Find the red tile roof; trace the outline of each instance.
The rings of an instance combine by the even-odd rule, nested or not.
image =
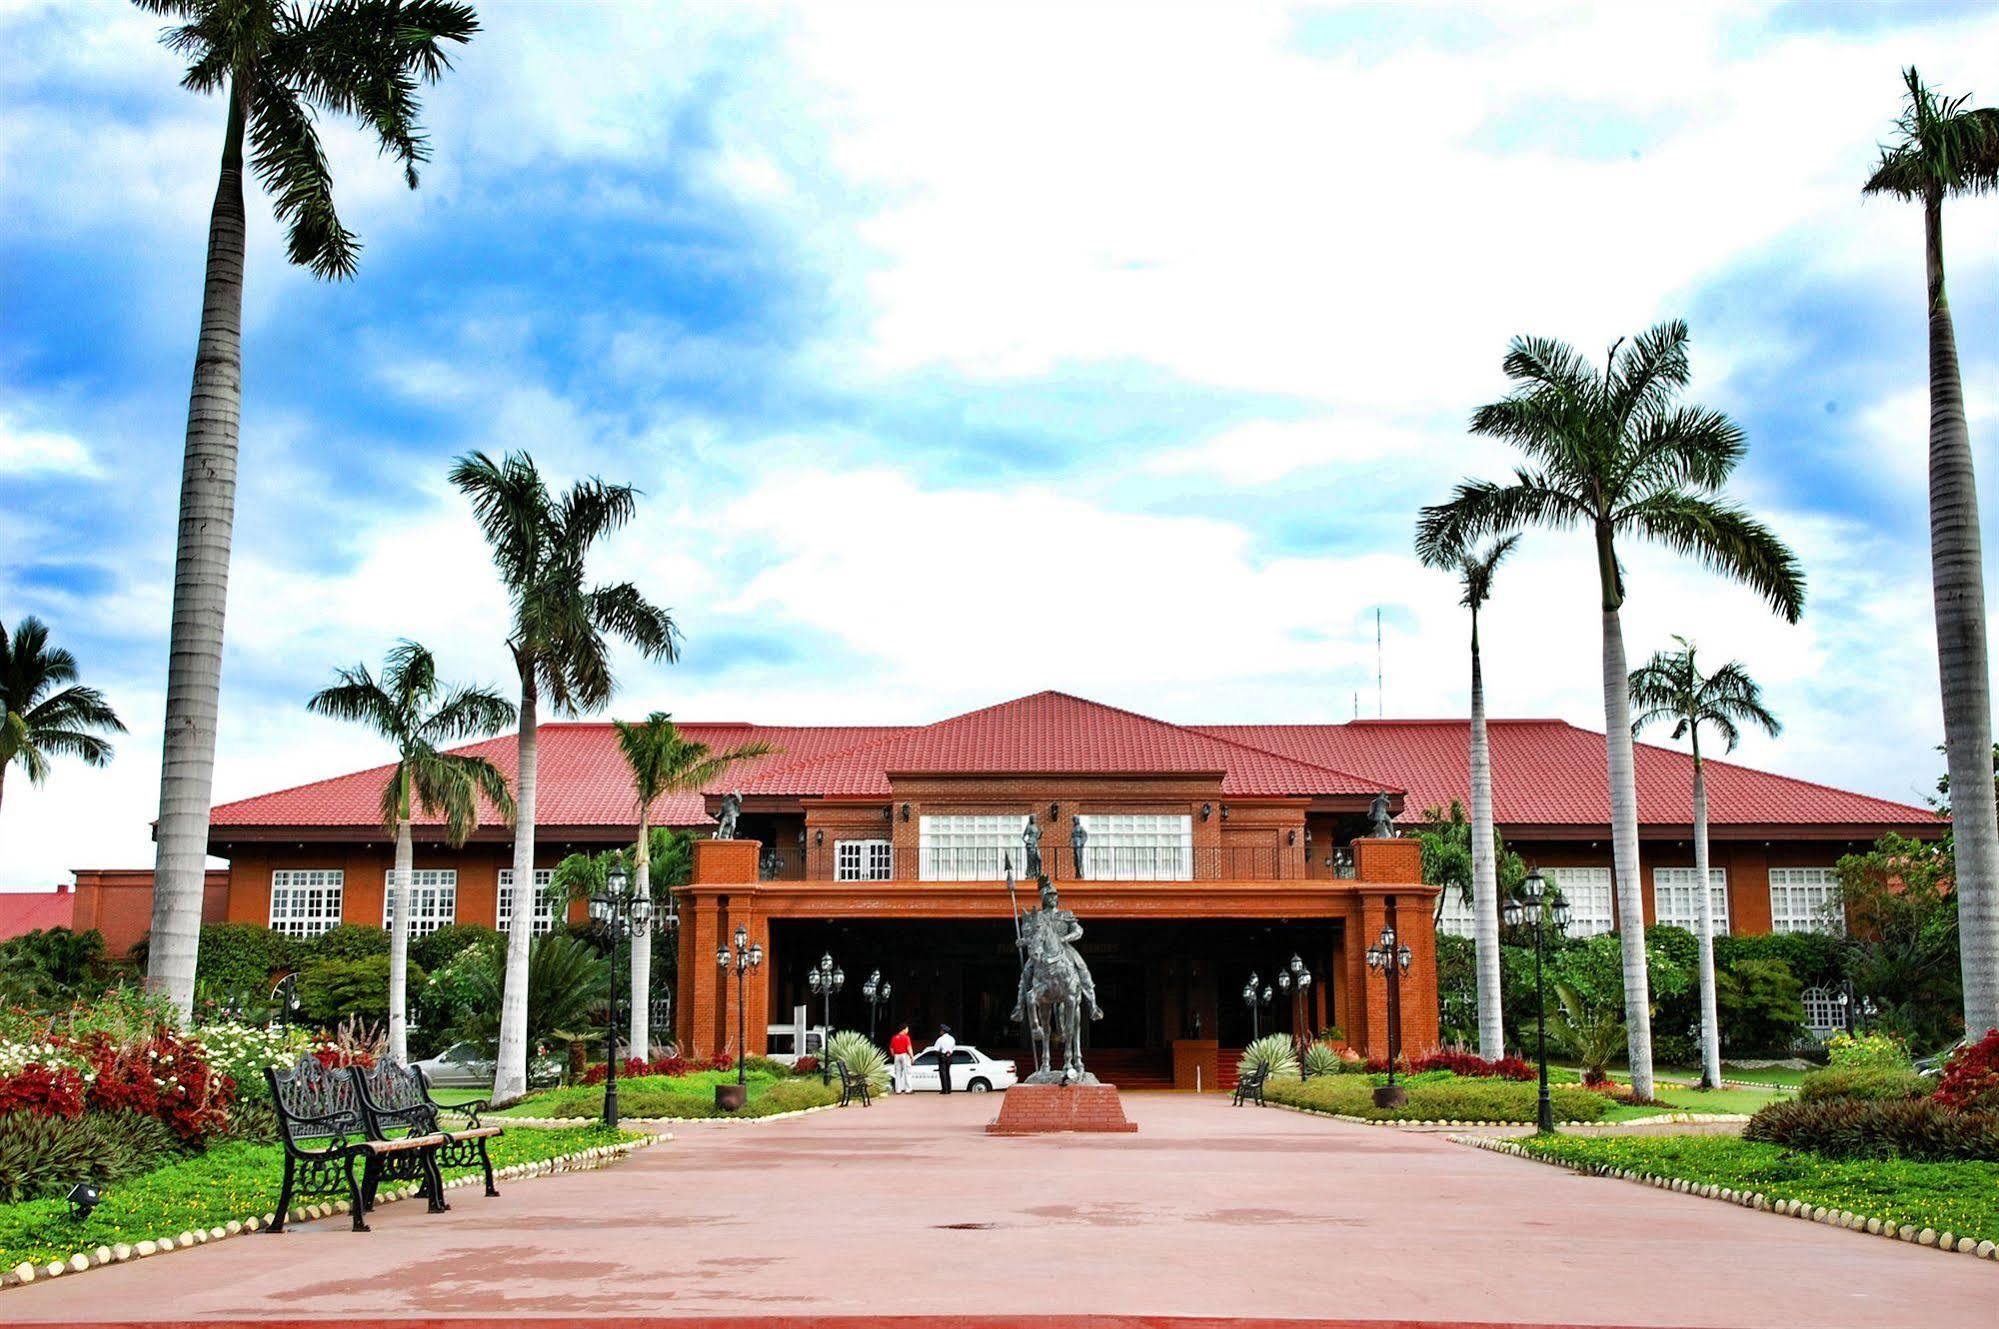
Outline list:
[[[1394,778],[1407,788],[1403,820],[1468,797],[1468,720],[1361,720],[1345,724],[1200,726],[1201,731],[1309,761],[1336,765],[1379,779]],[[1555,719],[1490,720],[1495,820],[1503,826],[1608,825],[1608,788],[1603,734]],[[1712,825],[1890,825],[1935,824],[1930,810],[1710,759],[1705,765]],[[1641,743],[1635,749],[1640,823],[1683,826],[1691,822],[1691,756],[1683,751]]]
[[[923,726],[770,726],[688,722],[682,732],[716,748],[762,740],[779,751],[739,765],[704,793],[734,790],[762,797],[889,797],[893,775],[1220,773],[1224,792],[1236,796],[1358,796],[1406,791],[1403,819],[1466,796],[1467,721],[1357,721],[1349,724],[1179,726],[1057,692],[1044,692]],[[1608,806],[1602,734],[1554,720],[1491,721],[1497,820],[1504,826],[1605,826]],[[1934,821],[1926,809],[1715,761],[1707,763],[1714,825],[1917,827]],[[633,794],[609,723],[552,723],[541,726],[538,824],[549,827],[627,826],[634,820]],[[218,806],[211,817],[214,828],[376,827],[384,766]],[[1641,744],[1637,750],[1640,821],[1677,827],[1689,821],[1691,761],[1683,752]],[[708,825],[701,793],[665,799],[654,814],[663,825]],[[516,742],[510,734],[467,746],[513,777]]]
[[[54,927],[71,927],[76,896],[66,885],[47,892],[0,892],[0,941]]]

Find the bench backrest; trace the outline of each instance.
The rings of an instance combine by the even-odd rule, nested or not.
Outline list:
[[[358,1092],[346,1068],[328,1068],[310,1053],[302,1055],[290,1069],[266,1068],[265,1075],[270,1086],[281,1129],[287,1141],[294,1143],[363,1137],[367,1129]]]
[[[384,1058],[371,1067],[352,1067],[351,1071],[371,1134],[380,1139],[389,1130],[404,1129],[413,1134],[428,1134],[438,1130],[436,1108],[429,1097],[427,1084],[420,1070]]]
[[[862,1082],[863,1078],[851,1069],[844,1060],[835,1060],[834,1065],[844,1086],[853,1086]]]
[[[1260,1085],[1266,1080],[1270,1069],[1269,1062],[1258,1061],[1248,1073],[1241,1077],[1242,1082],[1253,1087]]]

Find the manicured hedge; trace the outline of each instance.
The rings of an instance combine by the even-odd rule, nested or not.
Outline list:
[[[1408,1101],[1398,1108],[1380,1109],[1373,1104],[1372,1092],[1381,1077],[1344,1075],[1317,1077],[1303,1083],[1295,1078],[1272,1078],[1265,1088],[1266,1097],[1276,1102],[1377,1120],[1493,1121],[1531,1123],[1537,1119],[1538,1085],[1510,1080],[1448,1076],[1411,1080],[1407,1085]],[[1555,1116],[1560,1121],[1596,1121],[1615,1105],[1608,1096],[1573,1086],[1555,1086],[1550,1090]]]
[[[1875,1100],[1851,1099],[1778,1102],[1758,1111],[1745,1129],[1743,1138],[1814,1153],[1829,1159],[1873,1159],[1902,1158],[1926,1161],[1999,1161],[1999,1113],[1958,1111],[1931,1099]]]
[[[815,1077],[777,1078],[757,1073],[748,1074],[749,1100],[741,1111],[730,1113],[715,1108],[712,1086],[721,1081],[733,1082],[733,1074],[711,1073],[678,1077],[644,1077],[619,1081],[619,1108],[622,1117],[690,1119],[768,1116],[838,1102],[839,1084],[824,1085]],[[531,1096],[506,1111],[508,1115],[542,1118],[588,1118],[602,1115],[605,1090],[599,1085],[572,1085]]]
[[[1798,1098],[1807,1102],[1847,1099],[1886,1101],[1918,1099],[1928,1095],[1932,1083],[1911,1068],[1885,1065],[1834,1065],[1808,1073],[1800,1082]]]

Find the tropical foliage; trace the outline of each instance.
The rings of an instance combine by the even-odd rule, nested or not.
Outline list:
[[[75,682],[80,673],[74,656],[67,650],[49,645],[49,629],[40,619],[29,615],[16,622],[11,638],[0,622],[0,796],[9,767],[19,765],[32,785],[43,785],[56,758],[73,758],[95,767],[107,765],[113,754],[113,746],[101,736],[103,732],[125,732],[125,726],[98,690]]]
[[[836,1031],[827,1041],[826,1056],[830,1062],[844,1063],[850,1072],[866,1079],[875,1092],[885,1092],[890,1084],[891,1067],[888,1055],[865,1034],[854,1030]]]
[[[1246,1047],[1238,1060],[1237,1071],[1239,1076],[1248,1075],[1260,1066],[1266,1068],[1271,1076],[1296,1076],[1299,1072],[1299,1057],[1293,1038],[1289,1034],[1275,1033],[1261,1036]]]

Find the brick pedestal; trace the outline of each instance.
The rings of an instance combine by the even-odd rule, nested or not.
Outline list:
[[[1132,1133],[1139,1128],[1124,1117],[1117,1088],[1112,1085],[1017,1085],[1005,1091],[999,1116],[986,1127],[987,1133],[999,1135],[1024,1135],[1061,1132]]]

